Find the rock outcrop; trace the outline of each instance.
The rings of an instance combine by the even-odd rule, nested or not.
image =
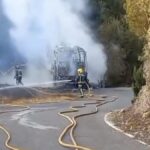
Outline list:
[[[144,54],[143,59],[144,63],[143,67],[144,77],[146,81],[146,85],[144,86],[143,87],[140,92],[135,105],[135,111],[138,112],[145,113],[143,112],[150,111],[150,26],[149,29],[147,33],[146,40],[147,40],[146,44],[144,48]]]

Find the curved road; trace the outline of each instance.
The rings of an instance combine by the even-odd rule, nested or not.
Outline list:
[[[73,102],[52,103],[46,104],[36,105],[32,105],[30,110],[26,110],[21,112],[12,112],[0,114],[0,124],[4,125],[10,132],[12,136],[11,144],[19,149],[24,150],[67,150],[67,149],[59,145],[58,140],[59,136],[64,128],[70,123],[65,119],[58,115],[58,112],[66,110],[71,106],[76,106],[81,105],[87,101],[75,101]],[[95,91],[96,94],[108,95],[107,101],[109,101],[113,95],[119,97],[119,99],[113,103],[109,103],[99,107],[99,111],[97,114],[83,117],[78,119],[78,126],[75,132],[75,139],[79,145],[88,147],[94,150],[148,150],[150,147],[145,146],[130,138],[116,131],[105,124],[104,119],[104,115],[109,112],[115,109],[118,109],[129,106],[133,97],[133,94],[130,88],[114,88],[112,89],[103,89]],[[4,145],[5,140],[6,136],[0,129],[0,150],[8,150]],[[85,113],[91,112],[95,110],[95,105],[91,105],[80,109],[79,114]],[[1,105],[0,108],[0,112],[6,110],[17,110],[21,108],[11,108]],[[68,142],[70,141],[69,136],[67,136],[65,140]],[[89,101],[92,102],[93,100]]]

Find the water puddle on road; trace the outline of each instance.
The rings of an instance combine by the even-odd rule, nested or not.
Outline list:
[[[11,120],[16,121],[18,121],[19,124],[24,126],[36,129],[43,130],[53,129],[54,130],[59,130],[59,129],[58,127],[43,125],[33,121],[30,119],[29,115],[30,113],[30,115],[35,113],[36,112],[41,111],[39,112],[49,110],[47,109],[35,109],[33,110],[28,110],[21,112],[18,113],[14,115],[12,115]]]

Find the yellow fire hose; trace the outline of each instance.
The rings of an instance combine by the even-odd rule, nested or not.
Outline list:
[[[5,128],[1,125],[0,124],[0,129],[4,131],[4,132],[7,136],[7,138],[5,142],[6,149],[7,148],[11,150],[19,150],[19,149],[9,145],[9,143],[11,139],[10,133],[5,129],[7,128]]]
[[[97,100],[96,102],[90,103],[86,103],[80,106],[71,107],[70,110],[62,112],[59,112],[58,114],[63,117],[67,119],[70,123],[66,128],[65,126],[65,128],[60,135],[58,140],[59,144],[67,148],[69,148],[77,150],[92,150],[92,149],[81,146],[77,144],[73,135],[74,135],[74,131],[77,125],[77,120],[76,122],[77,118],[78,118],[89,115],[96,114],[98,111],[98,107],[107,103],[113,102],[118,99],[116,98],[113,99],[113,100],[101,103],[101,102],[105,100]],[[86,105],[93,105],[91,104],[96,104],[96,110],[93,112],[83,114],[74,116],[72,117],[67,116],[69,115],[64,115],[66,114],[80,111],[76,108],[79,108],[86,107]],[[0,128],[7,136],[7,140],[6,138],[5,144],[6,148],[8,148],[10,150],[21,150],[17,148],[13,146],[12,146],[9,144],[11,139],[11,136],[7,129],[1,125],[0,124]],[[22,107],[25,109],[18,110],[14,110],[2,112],[2,113],[15,112],[19,112],[31,109],[29,106],[19,105],[8,105],[6,106],[18,107]],[[72,144],[67,143],[63,142],[64,136],[65,138],[66,132],[67,134],[70,129],[70,133],[69,133],[72,143]],[[89,93],[90,95],[90,90]],[[94,100],[96,100],[95,98]]]
[[[6,148],[8,148],[10,150],[21,150],[17,148],[13,146],[12,146],[9,144],[11,139],[11,136],[7,129],[1,125],[0,124],[0,128],[7,136],[7,140],[6,138],[5,144]],[[19,105],[11,105],[7,104],[6,106],[17,107],[24,107],[24,109],[18,110],[5,111],[1,113],[15,112],[18,112],[28,110],[31,108],[29,106]]]
[[[95,102],[91,103],[86,103],[81,106],[71,107],[72,108],[68,111],[60,112],[59,115],[63,116],[65,118],[70,121],[71,125],[70,123],[63,131],[60,136],[58,142],[59,140],[59,144],[67,148],[74,148],[76,150],[92,150],[92,149],[81,146],[79,146],[75,140],[74,136],[72,135],[74,135],[74,131],[77,125],[77,123],[76,119],[84,116],[95,114],[98,112],[98,107],[102,105],[116,101],[117,99],[115,96],[113,100],[102,103],[100,102],[102,101],[98,101],[94,103]],[[72,118],[66,115],[63,114],[77,112],[80,110],[76,109],[77,108],[86,107],[86,105],[90,105],[92,104],[96,104],[96,110],[93,112],[83,114],[72,117]],[[63,142],[63,138],[64,138],[66,134],[70,129],[70,137],[73,144],[70,144]]]
[[[68,111],[64,112],[60,112],[59,114],[70,121],[72,123],[68,125],[63,131],[60,136],[58,140],[60,144],[61,145],[68,148],[75,148],[75,150],[79,150],[77,149],[84,150],[91,150],[91,149],[77,145],[76,141],[75,140],[73,135],[73,131],[76,125],[76,123],[74,122],[76,122],[74,117],[72,118],[71,118],[68,116],[64,115],[64,113],[68,113],[75,112],[78,110],[73,110],[75,109]],[[70,136],[73,143],[73,144],[64,143],[63,140],[64,136],[65,136],[69,129],[71,129]]]
[[[81,106],[79,106],[71,107],[69,111],[59,112],[59,116],[60,115],[67,119],[72,124],[70,124],[64,129],[59,138],[58,141],[62,146],[69,148],[74,148],[76,150],[93,150],[82,146],[79,146],[75,140],[75,139],[73,135],[74,135],[74,131],[77,125],[77,121],[76,120],[77,118],[85,116],[94,114],[98,112],[98,107],[101,105],[103,105],[107,103],[113,102],[118,98],[114,98],[112,101],[108,101],[103,103],[100,102],[102,101],[99,101],[91,103],[86,103]],[[72,118],[64,114],[69,113],[77,112],[80,111],[76,108],[79,108],[86,107],[86,105],[93,105],[91,104],[96,104],[96,110],[94,112],[88,113],[83,114],[72,117]],[[11,139],[10,133],[8,132],[6,128],[1,125],[0,124],[0,129],[4,131],[4,132],[7,136],[7,138],[5,142],[5,146],[10,150],[19,150],[19,149],[14,147],[10,145],[9,144],[9,143]],[[66,134],[70,129],[70,136],[73,144],[68,144],[64,142],[63,143],[63,139]],[[21,110],[9,111],[8,112],[17,112],[28,110],[31,108],[29,106],[17,105],[8,105],[6,106],[21,107],[25,107],[25,108]],[[8,113],[6,112],[4,112],[2,113]]]
[[[7,136],[7,138],[5,142],[6,149],[7,148],[11,150],[19,150],[19,149],[14,147],[10,145],[9,144],[9,143],[11,139],[11,137],[9,133],[6,129],[7,128],[5,128],[1,125],[0,124],[0,129],[4,131],[4,132]]]
[[[6,148],[8,148],[10,150],[21,150],[19,149],[14,147],[9,144],[11,139],[11,136],[7,129],[1,125],[0,124],[0,128],[7,136],[7,140],[6,138],[5,144]],[[17,110],[13,110],[1,112],[2,113],[15,112],[19,112],[27,110],[31,109],[30,108],[29,106],[21,105],[12,105],[6,104],[6,106],[17,107],[22,107],[25,109]],[[49,93],[46,92],[39,92],[41,91],[34,88],[30,88],[34,90],[35,90],[40,93],[47,94]],[[24,88],[24,90],[25,90],[30,94],[33,96],[35,95],[30,91],[28,89]]]

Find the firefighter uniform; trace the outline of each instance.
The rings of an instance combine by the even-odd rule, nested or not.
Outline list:
[[[78,68],[78,73],[77,80],[78,88],[80,92],[81,97],[82,97],[83,99],[84,95],[83,89],[86,84],[86,77],[82,68],[80,68],[79,70]]]
[[[17,66],[15,69],[15,74],[14,78],[16,79],[16,83],[18,86],[18,71],[19,73]]]
[[[19,70],[18,75],[18,83],[22,85],[23,85],[22,80],[22,72],[23,71]]]
[[[14,77],[16,80],[16,84],[19,85],[19,84],[23,85],[22,80],[22,72],[19,68],[19,67],[14,68],[16,69],[15,73],[15,77]]]

